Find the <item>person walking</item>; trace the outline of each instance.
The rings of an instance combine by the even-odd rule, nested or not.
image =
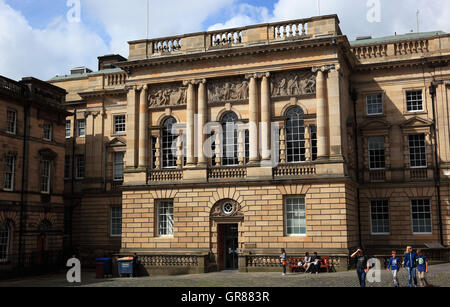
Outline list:
[[[418,278],[418,282],[420,287],[425,287],[429,285],[429,284],[426,278],[426,273],[428,273],[428,258],[422,254],[422,253],[421,249],[417,249],[417,264]]]
[[[414,252],[411,246],[407,246],[406,251],[404,255],[403,266],[407,269],[408,273],[408,275],[409,287],[413,287],[418,284],[417,283],[416,270],[418,257],[416,252]]]
[[[359,282],[361,287],[365,289],[366,283],[366,276],[369,269],[369,265],[368,260],[369,260],[368,256],[365,255],[363,250],[359,247],[351,256],[351,258],[356,258],[356,269]]]
[[[281,249],[281,253],[280,257],[283,268],[283,272],[282,275],[285,276],[286,274],[287,258],[285,249]]]
[[[400,272],[401,268],[401,261],[399,257],[397,255],[396,251],[392,251],[392,256],[389,261],[388,266],[388,272],[389,270],[392,274],[393,275],[394,287],[400,287],[399,281],[398,278],[398,273]]]

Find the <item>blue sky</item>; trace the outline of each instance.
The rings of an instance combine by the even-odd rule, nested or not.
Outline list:
[[[128,48],[127,41],[146,38],[146,0],[80,0],[81,14],[81,21],[77,23],[69,22],[67,14],[70,9],[66,4],[67,0],[0,0],[0,74],[16,79],[26,76],[33,76],[46,80],[58,74],[67,74],[70,68],[77,66],[87,66],[94,70],[97,66],[97,56],[105,54],[118,53],[128,57]],[[317,0],[150,0],[150,37],[158,37],[207,30],[241,26],[258,23],[310,17],[318,15]],[[351,40],[360,35],[371,35],[377,37],[416,31],[416,10],[420,9],[420,28],[422,32],[438,30],[450,32],[450,0],[321,0],[321,14],[338,14],[343,32]],[[370,21],[367,16],[370,10],[375,4],[379,9],[379,19]]]

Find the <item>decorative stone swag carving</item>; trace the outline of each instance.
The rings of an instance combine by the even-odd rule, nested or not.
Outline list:
[[[230,78],[215,80],[208,81],[207,89],[208,91],[208,103],[220,103],[232,101],[238,101],[247,100],[249,96],[249,83],[242,77],[237,77],[235,78]]]
[[[271,78],[271,93],[272,97],[287,97],[314,94],[316,93],[316,76],[312,71],[308,70],[302,70],[300,71],[293,71],[276,73],[272,73]]]
[[[148,98],[150,108],[169,106],[183,105],[187,104],[187,86],[181,86],[177,84],[166,84],[160,85],[150,86]]]

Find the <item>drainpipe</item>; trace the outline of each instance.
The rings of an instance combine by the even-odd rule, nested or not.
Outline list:
[[[21,190],[21,201],[20,214],[19,237],[19,261],[18,265],[19,269],[23,268],[24,244],[25,223],[26,217],[26,192],[27,188],[28,168],[27,164],[28,158],[28,146],[27,142],[28,134],[28,125],[30,106],[28,100],[25,100],[23,110],[24,108],[23,142],[22,167]]]
[[[351,93],[351,98],[353,102],[354,120],[354,136],[355,158],[355,169],[356,173],[357,191],[357,198],[358,220],[358,224],[359,244],[362,249],[362,245],[361,222],[361,212],[360,189],[360,181],[359,158],[358,134],[357,111],[356,113],[357,99],[358,95],[355,89]]]
[[[429,91],[432,99],[433,117],[433,121],[432,125],[434,144],[434,159],[435,165],[434,178],[437,195],[438,214],[439,218],[439,223],[440,241],[442,246],[444,246],[443,228],[442,221],[441,197],[440,180],[441,182],[440,174],[441,174],[439,158],[438,157],[438,153],[436,125],[436,115],[435,104],[436,90],[436,86],[433,81],[429,87]]]

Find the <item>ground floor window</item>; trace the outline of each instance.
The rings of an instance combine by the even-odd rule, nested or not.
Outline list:
[[[0,224],[0,262],[5,261],[6,261],[8,257],[9,247],[10,237],[10,233],[8,225]]]
[[[389,206],[389,200],[372,200],[371,203],[371,220],[372,234],[389,234],[390,232]]]
[[[120,207],[113,207],[115,208],[111,208],[111,236],[121,236],[122,234],[122,208]]]
[[[173,213],[173,201],[167,200],[166,201],[162,201],[158,202],[157,208],[158,216],[158,235],[161,236],[172,236],[174,232]]]
[[[432,232],[431,204],[429,199],[417,199],[411,201],[412,209],[412,216],[413,234],[431,234]]]
[[[291,236],[302,235],[306,235],[306,222],[305,203],[305,199],[302,197],[290,197],[285,199],[285,211],[286,231],[286,235]]]

